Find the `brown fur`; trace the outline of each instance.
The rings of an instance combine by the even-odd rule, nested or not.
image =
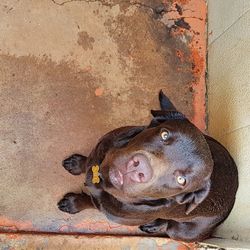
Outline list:
[[[95,207],[104,213],[110,219],[120,224],[133,225],[138,225],[143,232],[154,233],[164,230],[167,236],[177,240],[192,241],[201,240],[210,236],[216,226],[223,222],[230,212],[233,206],[238,185],[238,175],[236,165],[227,150],[217,141],[198,130],[184,115],[177,111],[168,98],[160,91],[160,98],[161,110],[152,112],[154,117],[149,126],[131,127],[123,127],[112,131],[102,137],[97,145],[88,157],[73,155],[63,162],[64,167],[73,174],[78,174],[86,172],[85,184],[90,192],[90,196],[85,195],[68,194],[57,204],[62,211],[75,213],[89,207],[92,202]],[[120,167],[124,167],[135,154],[141,154],[147,159],[152,170],[152,178],[147,181],[129,184],[124,183],[121,188],[114,186],[110,178],[110,172]],[[100,174],[101,182],[93,185],[91,167],[96,164],[100,166]],[[176,179],[178,175],[185,176],[186,183],[183,187],[177,183]],[[163,130],[167,130],[169,134],[167,141],[163,141],[160,135]]]

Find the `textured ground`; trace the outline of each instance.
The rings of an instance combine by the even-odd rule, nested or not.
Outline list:
[[[73,232],[135,234],[139,233],[135,228],[122,226],[109,222],[98,211],[90,210],[73,216],[60,212],[55,204],[66,192],[82,190],[83,178],[69,175],[61,166],[62,159],[74,152],[88,154],[100,136],[110,130],[119,126],[148,123],[150,118],[149,109],[158,107],[157,96],[159,89],[163,89],[171,98],[178,108],[197,124],[201,129],[205,129],[205,28],[206,8],[204,0],[154,1],[80,1],[41,0],[33,1],[3,0],[0,4],[0,172],[0,227],[2,231],[16,231]]]

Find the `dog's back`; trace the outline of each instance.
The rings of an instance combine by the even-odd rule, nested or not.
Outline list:
[[[210,193],[206,200],[212,202],[209,208],[217,211],[219,216],[221,213],[221,219],[219,224],[223,222],[229,214],[233,207],[235,200],[238,187],[238,174],[237,167],[233,159],[229,153],[224,146],[223,146],[217,141],[211,137],[205,135],[208,144],[212,154],[214,165],[213,172],[211,178],[211,184],[212,182]],[[206,203],[203,204],[206,206]]]

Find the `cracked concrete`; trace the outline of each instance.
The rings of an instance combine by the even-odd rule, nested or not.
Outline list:
[[[120,126],[138,124],[147,124],[150,119],[149,109],[158,107],[157,96],[159,89],[163,89],[171,98],[178,108],[197,124],[201,129],[205,129],[204,84],[205,58],[205,13],[202,20],[197,21],[199,25],[195,26],[191,18],[184,18],[190,25],[190,30],[172,25],[170,19],[198,15],[201,7],[205,11],[205,1],[201,0],[198,8],[196,0],[185,3],[178,1],[178,10],[173,2],[149,1],[132,2],[126,1],[51,1],[5,0],[0,3],[0,132],[1,141],[0,146],[1,173],[0,192],[0,228],[4,231],[12,231],[79,232],[93,233],[139,234],[138,228],[122,226],[107,221],[102,214],[91,209],[72,216],[58,211],[56,203],[67,191],[81,191],[83,178],[71,176],[61,167],[61,160],[74,152],[88,154],[100,136],[112,129]]]
[[[112,7],[118,4],[119,5],[134,6],[146,8],[154,11],[155,10],[154,7],[151,6],[144,3],[142,2],[144,1],[139,2],[126,0],[127,1],[116,0],[112,1],[98,0],[75,0],[61,1],[51,0],[54,4],[62,6],[66,4],[68,4],[74,2],[78,2],[95,3],[99,3],[103,5],[104,6]],[[157,0],[152,5],[162,4],[161,2]]]

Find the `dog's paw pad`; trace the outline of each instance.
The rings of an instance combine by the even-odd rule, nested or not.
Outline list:
[[[66,194],[58,203],[58,207],[61,211],[66,212],[72,214],[78,213],[78,212],[82,210],[77,208],[77,203],[76,205],[77,199],[77,195],[72,193],[68,193],[70,194]]]
[[[155,233],[163,232],[167,230],[168,222],[166,220],[160,219],[158,219],[150,223],[139,226],[139,229],[142,231],[150,234]]]
[[[152,234],[153,233],[157,233],[159,231],[159,227],[157,226],[143,225],[139,227],[140,230],[147,233]]]
[[[84,172],[83,167],[84,169],[84,164],[87,158],[84,156],[77,154],[75,154],[66,159],[62,162],[63,167],[69,172],[74,175],[78,175]]]

